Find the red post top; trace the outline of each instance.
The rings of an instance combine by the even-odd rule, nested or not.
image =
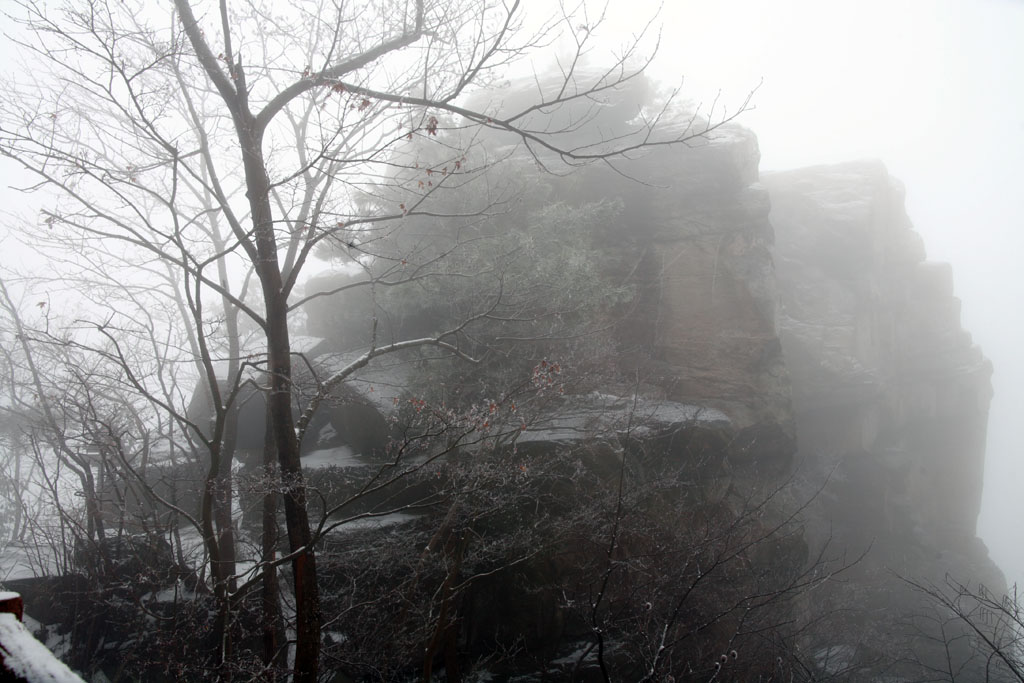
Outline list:
[[[19,621],[23,621],[23,612],[24,610],[22,597],[17,593],[0,591],[0,613],[13,613]]]

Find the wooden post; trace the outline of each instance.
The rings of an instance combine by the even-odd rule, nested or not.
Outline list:
[[[15,615],[19,622],[23,620],[23,601],[20,594],[12,592],[4,592],[0,591],[0,613],[11,613]]]

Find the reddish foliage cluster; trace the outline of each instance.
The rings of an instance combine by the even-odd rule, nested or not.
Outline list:
[[[533,368],[531,380],[534,387],[540,390],[546,390],[557,386],[561,393],[561,386],[558,382],[561,372],[561,368],[559,364],[543,360]]]

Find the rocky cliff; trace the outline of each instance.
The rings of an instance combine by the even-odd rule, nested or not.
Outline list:
[[[923,242],[905,213],[903,188],[879,162],[866,161],[757,176],[757,141],[748,131],[734,130],[707,145],[680,155],[654,155],[637,164],[636,173],[652,184],[621,191],[626,206],[623,231],[603,236],[597,245],[615,278],[627,275],[639,283],[639,296],[620,335],[623,363],[629,358],[668,398],[720,408],[737,426],[734,447],[758,459],[795,455],[804,466],[833,474],[825,510],[850,543],[926,547],[935,567],[971,571],[997,586],[1003,583],[975,534],[982,490],[991,365],[961,326],[950,265],[927,261]]]
[[[950,266],[929,262],[905,212],[902,187],[875,161],[760,175],[757,137],[741,127],[725,126],[691,148],[658,148],[645,156],[552,178],[511,152],[504,176],[491,168],[482,182],[510,182],[525,199],[490,217],[450,210],[399,221],[373,254],[358,250],[361,268],[340,268],[307,282],[306,330],[304,361],[294,373],[300,412],[340,369],[353,370],[320,405],[302,442],[312,516],[324,533],[317,544],[322,609],[337,630],[325,633],[324,654],[343,680],[429,679],[434,668],[457,680],[635,680],[881,680],[918,681],[957,644],[959,680],[981,680],[963,665],[978,648],[907,581],[940,582],[947,574],[1001,596],[1005,583],[975,531],[982,491],[991,366],[961,326]],[[137,534],[74,550],[73,566],[96,577],[118,570],[94,602],[85,575],[25,584],[26,604],[39,615],[47,595],[81,662],[94,661],[98,639],[129,645],[137,619],[181,630],[173,617],[181,586],[204,583],[182,552],[124,521],[151,501],[122,498],[114,482],[102,511]],[[241,539],[273,528],[268,488],[262,466],[266,416],[255,382],[239,392],[236,485]],[[156,463],[147,470],[156,491],[187,511],[199,507],[204,484],[195,467]],[[213,408],[201,387],[187,411],[194,425],[206,425]],[[437,335],[436,344],[398,345],[377,357],[368,348]],[[263,616],[255,609],[238,620],[255,628]],[[207,613],[198,590],[191,601]]]
[[[646,159],[647,178],[669,192],[643,188],[626,193],[629,235],[612,237],[610,248],[631,272],[641,285],[639,301],[621,336],[623,350],[637,349],[637,363],[669,397],[718,408],[733,421],[731,478],[742,477],[743,464],[793,456],[791,470],[808,495],[819,482],[827,482],[807,511],[804,537],[813,546],[826,542],[860,560],[847,574],[849,581],[818,596],[846,616],[834,628],[833,641],[822,652],[842,653],[839,669],[856,661],[943,656],[921,648],[920,633],[907,631],[907,616],[927,610],[905,579],[942,585],[947,576],[1001,596],[1006,582],[975,533],[982,491],[992,366],[961,325],[951,266],[927,261],[923,241],[905,212],[903,187],[879,161],[864,161],[757,176],[757,145],[750,135],[733,132],[686,156]]]
[[[668,398],[722,410],[735,426],[729,451],[733,458],[755,457],[759,462],[786,461],[795,450],[795,427],[789,383],[777,329],[778,294],[773,264],[773,229],[769,219],[769,194],[757,183],[759,155],[756,137],[748,129],[728,128],[712,142],[681,151],[660,151],[633,162],[624,171],[643,183],[626,183],[601,169],[586,170],[580,186],[622,198],[624,209],[619,224],[599,232],[592,247],[612,279],[635,284],[637,295],[618,328],[619,366],[627,376],[635,372]]]
[[[546,179],[544,194],[503,217],[494,234],[526,230],[540,202],[557,204],[556,217],[602,216],[571,235],[580,241],[554,254],[584,258],[617,295],[610,318],[600,321],[601,344],[563,349],[548,344],[538,353],[567,353],[567,365],[598,372],[544,395],[529,418],[530,398],[512,399],[495,381],[541,362],[535,347],[468,375],[436,356],[400,355],[371,362],[337,391],[304,443],[311,484],[329,501],[353,497],[347,511],[385,516],[398,531],[324,549],[329,583],[357,570],[377,580],[329,596],[364,606],[375,641],[409,640],[391,664],[402,671],[420,656],[422,637],[399,622],[378,623],[380,592],[406,579],[380,571],[380,557],[412,557],[437,564],[438,580],[479,575],[441,607],[459,615],[431,636],[433,646],[462,661],[490,661],[498,651],[523,646],[498,673],[575,670],[583,681],[607,664],[622,672],[649,670],[651,634],[676,632],[673,674],[707,681],[721,653],[735,647],[748,658],[733,673],[752,680],[785,660],[786,676],[800,669],[862,681],[911,654],[931,667],[918,632],[906,624],[927,608],[907,579],[928,583],[950,575],[1000,594],[1006,585],[975,532],[982,490],[991,366],[961,326],[950,266],[929,262],[904,210],[902,186],[876,161],[759,175],[756,136],[740,127],[725,127],[710,141],[681,151],[662,149],[616,168],[588,167],[564,178]],[[310,354],[315,371],[325,375],[361,354],[369,316],[393,308],[384,325],[389,341],[432,334],[459,305],[427,298],[372,300],[364,287],[339,298],[315,298],[307,308],[310,335],[324,339]],[[364,487],[393,465],[386,459],[433,407],[443,409],[436,469],[413,467],[408,478],[365,495]],[[479,396],[492,397],[482,425],[452,435],[458,400],[466,410]],[[354,275],[331,272],[310,282],[311,290],[345,289]],[[331,646],[340,659],[377,658],[351,640]],[[616,643],[599,668],[590,655],[606,636]],[[753,613],[772,638],[752,637]],[[534,365],[533,387],[550,368]],[[359,547],[378,548],[368,556],[348,556]],[[616,212],[592,210],[610,198]],[[258,418],[248,429],[262,435]],[[841,568],[845,582],[830,579]]]
[[[927,262],[923,242],[905,213],[903,188],[879,162],[867,161],[759,175],[757,137],[741,127],[726,127],[710,141],[685,150],[660,150],[620,166],[617,173],[594,166],[555,182],[554,198],[575,205],[612,197],[622,205],[619,219],[593,228],[588,249],[607,279],[635,291],[614,329],[615,363],[624,388],[601,387],[605,397],[595,404],[593,396],[557,409],[539,428],[526,430],[520,442],[545,455],[619,431],[630,405],[658,405],[658,413],[693,414],[694,409],[714,412],[714,422],[653,421],[668,456],[714,461],[713,477],[737,489],[791,479],[795,498],[815,497],[804,514],[804,541],[812,548],[826,543],[851,557],[866,553],[848,573],[852,581],[829,596],[836,608],[854,603],[846,634],[828,646],[857,649],[867,657],[887,657],[899,618],[920,608],[903,578],[937,582],[948,574],[1000,593],[1006,584],[975,532],[982,491],[991,365],[961,326],[950,265]],[[628,451],[629,445],[613,438],[604,458]],[[881,637],[852,637],[858,631]]]
[[[779,288],[779,335],[790,375],[800,454],[836,468],[831,490],[835,497],[827,509],[841,527],[862,543],[873,540],[888,549],[893,542],[904,549],[886,560],[898,571],[920,571],[922,567],[906,566],[916,551],[926,554],[932,570],[966,572],[997,586],[1001,583],[975,534],[982,490],[988,408],[991,395],[991,365],[960,325],[960,301],[955,297],[950,265],[926,261],[922,242],[905,213],[903,188],[879,162],[858,162],[765,175],[761,181],[772,197],[771,219],[776,231],[775,270]]]
[[[818,601],[845,615],[814,652],[841,653],[841,665],[903,657],[893,646],[905,634],[905,617],[922,609],[914,590],[902,580],[939,581],[947,574],[1000,594],[1006,583],[975,532],[982,490],[991,365],[961,326],[950,265],[927,262],[923,242],[905,213],[903,188],[879,162],[868,161],[759,175],[757,140],[751,132],[734,126],[694,149],[655,152],[618,169],[643,183],[628,182],[604,168],[587,168],[559,184],[557,199],[581,205],[610,196],[622,203],[620,219],[594,228],[588,249],[610,282],[629,284],[635,293],[615,327],[615,363],[622,382],[619,396],[570,402],[519,441],[544,458],[596,438],[604,440],[605,459],[629,452],[629,444],[609,435],[621,429],[630,406],[659,406],[652,414],[715,414],[714,421],[652,420],[652,443],[668,457],[713,460],[712,477],[735,491],[790,479],[795,500],[813,499],[804,512],[803,540],[811,549],[825,544],[850,558],[863,556],[846,573],[850,580],[820,592]]]

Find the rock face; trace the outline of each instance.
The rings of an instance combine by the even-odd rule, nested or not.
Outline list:
[[[632,171],[655,187],[638,186],[622,189],[624,230],[602,236],[595,245],[613,277],[633,278],[639,293],[619,336],[624,355],[669,399],[713,407],[725,413],[737,427],[736,444],[758,458],[795,454],[835,473],[827,515],[835,518],[850,543],[908,543],[951,555],[959,549],[975,560],[988,562],[974,534],[982,490],[991,365],[961,326],[950,265],[926,261],[924,245],[905,212],[903,188],[879,162],[858,162],[757,176],[757,141],[749,132],[731,128],[726,135],[687,154],[647,156]],[[985,576],[1000,584],[997,571]]]
[[[607,265],[610,277],[636,285],[637,295],[619,330],[620,361],[627,372],[637,370],[671,400],[708,406],[726,413],[737,429],[732,456],[756,455],[759,460],[784,460],[795,451],[795,434],[788,378],[775,325],[777,298],[772,259],[773,236],[767,192],[756,185],[759,156],[756,138],[745,129],[731,128],[710,143],[685,151],[659,152],[639,160],[627,171],[648,185],[623,183],[604,177],[584,180],[585,185],[607,189],[611,183],[620,192],[624,207],[621,228],[598,236],[594,247]]]
[[[926,261],[924,245],[905,212],[903,188],[879,162],[857,162],[759,176],[757,137],[740,126],[720,128],[713,140],[684,151],[661,149],[618,169],[644,183],[629,182],[604,167],[589,167],[561,181],[556,197],[571,204],[613,197],[623,205],[618,222],[596,229],[589,248],[611,282],[631,284],[635,293],[616,330],[617,360],[622,377],[637,377],[644,397],[719,411],[728,421],[728,457],[734,465],[770,463],[785,468],[795,456],[820,478],[831,472],[831,481],[817,513],[849,548],[876,547],[882,564],[901,571],[970,574],[997,588],[1004,581],[975,534],[982,490],[991,366],[961,327],[950,266]],[[327,334],[340,327],[328,311],[310,315],[310,333]]]
[[[759,176],[757,138],[744,128],[726,127],[711,141],[686,151],[660,150],[617,169],[644,182],[628,182],[604,167],[590,167],[556,183],[552,198],[573,207],[611,198],[622,205],[616,221],[591,227],[585,248],[609,282],[632,290],[613,332],[615,384],[563,399],[517,437],[516,456],[543,462],[575,457],[596,487],[614,479],[631,449],[692,467],[679,477],[701,479],[704,499],[726,500],[730,493],[790,480],[797,502],[808,499],[797,561],[779,551],[759,559],[767,566],[805,562],[807,550],[825,545],[862,558],[847,574],[851,581],[815,592],[815,600],[843,618],[811,645],[812,657],[853,661],[898,661],[893,642],[902,636],[904,615],[920,613],[919,597],[900,577],[939,582],[947,574],[1000,593],[1006,584],[975,533],[982,491],[991,366],[961,326],[950,266],[926,261],[924,245],[905,212],[903,188],[879,162],[858,162]],[[349,382],[315,430],[317,447],[343,445],[364,456],[388,440],[383,416],[404,401],[408,378],[377,367]],[[467,617],[466,647],[483,657],[499,623],[532,624],[530,632],[585,637],[563,623],[569,611],[537,601],[564,570],[530,566],[530,585],[504,605],[486,607],[487,619]],[[369,300],[352,293],[342,306],[325,297],[308,306],[309,332],[328,341],[315,362],[321,368],[347,364],[368,338],[345,335],[348,328],[365,329]],[[325,292],[351,285],[349,275],[332,274],[310,283],[312,289]],[[420,324],[413,318],[395,322],[387,337]],[[556,498],[575,489],[554,487],[542,494]],[[409,490],[423,500],[433,489],[413,486]],[[734,586],[750,576],[741,571],[731,581]],[[359,488],[361,473],[343,484]],[[537,466],[527,459],[523,473]],[[469,593],[469,605],[483,594]]]
[[[830,605],[849,615],[824,652],[847,652],[851,661],[900,657],[895,650],[919,646],[898,615],[921,614],[920,597],[900,577],[941,584],[947,574],[1001,595],[1006,583],[975,531],[981,501],[992,366],[962,327],[950,265],[926,261],[924,245],[905,212],[903,186],[879,162],[865,161],[756,176],[757,146],[751,135],[730,130],[727,136],[680,158],[647,158],[638,175],[671,191],[637,188],[623,191],[626,232],[603,236],[597,245],[613,277],[634,278],[639,294],[619,337],[627,359],[669,399],[720,409],[737,428],[729,448],[735,478],[745,463],[784,462],[793,455],[797,480],[828,483],[808,509],[805,538],[812,547],[828,543],[862,559],[848,574],[850,586],[823,592]],[[916,654],[923,661],[940,653]],[[814,483],[802,495],[813,496]]]
[[[923,243],[904,210],[904,190],[879,161],[864,161],[757,176],[757,140],[747,130],[729,129],[724,136],[684,154],[657,153],[638,162],[629,171],[654,186],[622,187],[624,229],[601,236],[596,245],[613,278],[633,278],[639,293],[619,336],[624,356],[669,399],[714,407],[727,415],[738,429],[733,448],[759,459],[796,455],[820,474],[834,471],[820,515],[831,521],[849,547],[876,545],[888,567],[910,573],[925,569],[971,575],[998,589],[1004,582],[975,533],[982,491],[991,365],[960,325],[960,301],[954,296],[951,266],[927,261]],[[595,178],[585,183],[608,189],[608,180]]]
[[[929,548],[937,564],[952,572],[949,556],[966,553],[975,570],[984,568],[983,550],[974,538],[981,497],[988,409],[991,393],[991,366],[960,325],[960,301],[954,296],[951,267],[926,261],[921,238],[912,229],[904,208],[904,190],[879,162],[858,162],[765,175],[761,181],[772,197],[771,219],[776,231],[775,270],[779,288],[779,329],[786,365],[790,374],[800,454],[836,470],[833,502],[828,508],[852,542],[894,543],[911,548]],[[987,571],[983,578],[1000,583],[998,572]]]
[[[806,532],[812,544],[828,538],[849,552],[868,549],[844,587],[835,587],[827,597],[848,614],[831,645],[865,659],[899,659],[911,651],[910,659],[941,668],[948,653],[937,651],[901,615],[923,614],[928,608],[903,579],[946,586],[950,578],[1002,596],[1006,581],[975,532],[982,491],[992,366],[960,325],[960,302],[954,295],[951,266],[927,261],[924,246],[905,212],[903,186],[878,162],[865,161],[767,174],[760,179],[772,198],[771,220],[775,230],[775,273],[778,286],[778,330],[791,385],[800,460],[805,471],[829,482],[814,504]],[[968,662],[971,653],[953,655]]]

